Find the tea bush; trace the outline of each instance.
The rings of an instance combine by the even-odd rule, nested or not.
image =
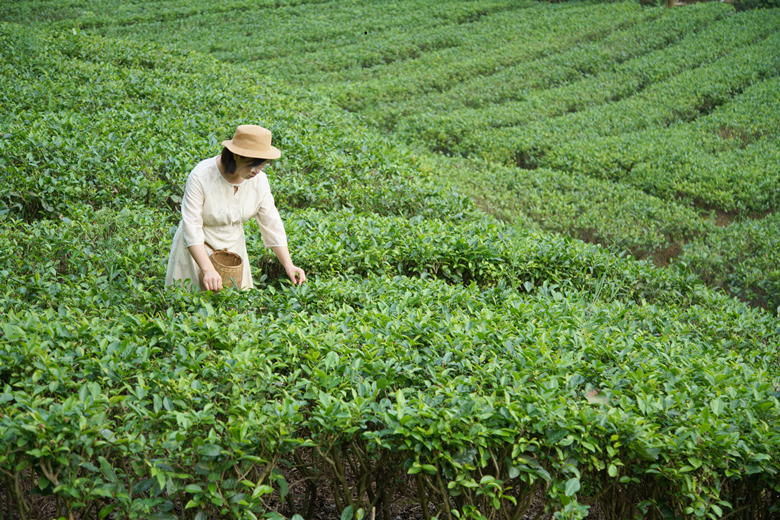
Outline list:
[[[376,276],[362,280],[344,278],[316,279],[302,289],[267,290],[223,296],[218,300],[167,293],[169,310],[154,315],[123,313],[108,317],[62,307],[38,313],[21,310],[6,314],[1,345],[3,466],[16,468],[8,479],[15,487],[28,464],[39,474],[34,492],[61,495],[70,511],[99,511],[130,517],[172,518],[174,512],[242,517],[305,514],[316,509],[316,484],[330,480],[337,505],[346,515],[376,507],[386,518],[392,496],[402,492],[439,516],[506,510],[519,519],[541,485],[552,503],[583,514],[594,502],[617,517],[629,504],[711,514],[738,505],[758,515],[767,509],[756,496],[772,498],[777,402],[771,365],[774,356],[772,320],[708,292],[709,310],[626,302],[544,284],[527,294],[503,286],[486,291],[422,279]],[[34,502],[18,496],[19,508],[34,516]]]
[[[379,105],[366,112],[374,119],[383,123],[395,118],[409,140],[426,140],[429,131],[437,131],[440,136],[454,135],[487,126],[513,126],[523,121],[513,119],[513,114],[526,106],[541,110],[548,109],[547,117],[554,113],[557,106],[564,105],[563,92],[578,91],[581,103],[591,99],[587,92],[579,92],[589,84],[599,85],[598,92],[614,100],[616,95],[604,84],[606,78],[638,61],[662,52],[657,50],[669,46],[676,49],[678,39],[693,40],[693,34],[705,31],[719,19],[729,16],[734,11],[717,4],[700,4],[693,13],[680,10],[667,14],[660,10],[651,11],[655,17],[591,41],[580,43],[573,47],[532,61],[525,61],[490,75],[473,77],[442,93],[434,93],[398,101],[390,105]],[[460,129],[450,128],[448,123],[462,125]],[[440,113],[433,109],[447,107],[446,112]],[[441,145],[430,143],[431,148],[442,149]],[[455,147],[444,151],[461,152]]]
[[[614,137],[572,142],[555,146],[540,162],[544,166],[630,184],[663,199],[684,201],[707,208],[716,208],[728,212],[755,212],[770,211],[778,206],[776,167],[779,163],[776,130],[780,124],[777,113],[780,109],[779,78],[772,78],[754,85],[733,101],[716,109],[713,113],[700,119],[693,125],[674,125],[665,129],[629,133]]]
[[[78,219],[5,226],[5,236],[28,262],[7,258],[3,266],[6,313],[0,347],[3,414],[0,427],[4,467],[16,468],[6,480],[16,488],[29,465],[39,476],[33,493],[60,495],[70,511],[99,511],[131,517],[171,517],[178,510],[232,516],[306,513],[317,507],[315,482],[332,481],[340,511],[390,507],[392,495],[401,492],[442,516],[451,510],[491,512],[500,506],[520,516],[541,485],[552,503],[584,511],[594,502],[617,515],[627,504],[712,511],[738,504],[760,515],[755,489],[771,489],[773,440],[777,413],[776,320],[685,279],[568,239],[518,234],[499,224],[481,224],[460,254],[442,255],[446,247],[424,249],[397,272],[392,241],[410,237],[395,218],[307,212],[286,215],[295,236],[311,242],[292,246],[315,277],[302,289],[262,284],[259,290],[215,296],[161,290],[167,241],[153,225],[155,211],[133,208],[116,215],[108,208]],[[494,236],[494,260],[481,249],[478,261],[505,274],[482,286],[445,283],[429,277],[468,265],[477,238]],[[409,222],[444,243],[467,234],[442,223]],[[18,510],[34,517],[36,494],[16,497]],[[385,243],[386,258],[371,263],[372,243]],[[49,273],[34,260],[59,260]],[[13,293],[28,287],[23,299],[12,305]],[[680,496],[667,493],[669,484],[685,491]],[[438,260],[438,271],[420,272]],[[46,293],[58,284],[67,289]]]
[[[316,210],[298,210],[284,215],[290,236],[290,247],[298,263],[314,277],[348,276],[362,278],[374,275],[440,278],[450,284],[469,285],[473,283],[485,289],[503,284],[525,289],[546,283],[596,292],[595,283],[604,276],[615,284],[613,296],[649,301],[690,298],[695,279],[654,271],[644,264],[620,260],[604,250],[562,237],[523,232],[490,219],[459,223],[447,221],[359,215],[347,210],[326,213]],[[131,310],[137,312],[156,309],[172,237],[177,218],[169,213],[133,205],[119,210],[105,208],[96,211],[87,207],[59,220],[43,220],[30,223],[6,220],[0,240],[3,250],[17,252],[3,258],[0,273],[8,287],[4,302],[16,309],[55,307],[74,298],[70,304],[73,308],[100,308],[106,313]],[[262,248],[256,225],[247,224],[248,248],[256,263],[255,278],[272,283],[283,274],[271,252]]]
[[[465,81],[484,75],[492,75],[522,62],[552,55],[588,41],[602,38],[609,33],[638,23],[654,16],[626,3],[618,5],[557,8],[539,8],[498,14],[476,23],[470,29],[459,31],[459,45],[440,50],[435,49],[416,58],[392,63],[367,75],[359,70],[359,76],[351,81],[343,81],[343,73],[322,77],[322,92],[348,110],[372,112],[372,108],[380,104],[376,113],[384,113],[383,107],[425,94],[448,91]]]
[[[693,210],[673,201],[665,201],[628,185],[590,177],[574,172],[570,173],[543,168],[527,170],[499,165],[480,160],[448,159],[447,164],[453,168],[452,179],[464,193],[475,197],[482,207],[521,228],[539,228],[553,231],[605,246],[614,251],[642,258],[652,258],[656,255],[661,263],[668,261],[661,255],[674,252],[683,244],[705,234],[714,227],[713,223],[702,218]],[[488,192],[483,188],[486,183],[493,188]]]
[[[553,145],[575,139],[594,138],[662,127],[677,123],[690,122],[724,104],[749,87],[765,79],[773,78],[780,73],[780,59],[776,51],[780,41],[780,37],[775,33],[761,41],[735,51],[710,65],[684,72],[668,80],[652,86],[629,98],[560,117],[506,129],[478,130],[474,133],[472,146],[482,150],[485,155],[505,160],[509,159],[533,167]]]
[[[279,75],[308,87],[314,83],[333,86],[323,92],[354,107],[369,107],[382,99],[400,100],[419,93],[455,86],[462,80],[509,66],[531,57],[545,56],[592,39],[599,39],[616,29],[657,17],[660,13],[640,9],[638,5],[626,2],[613,5],[579,5],[575,3],[547,6],[526,2],[436,2],[422,1],[411,6],[401,3],[380,8],[355,2],[276,9],[272,14],[263,9],[241,13],[241,30],[225,35],[221,25],[238,23],[238,15],[228,20],[222,15],[187,18],[173,24],[165,20],[147,23],[137,22],[130,18],[97,29],[103,36],[142,37],[163,44],[175,43],[186,48],[211,53],[223,60],[245,63],[259,62]],[[137,8],[138,16],[146,16],[145,9]],[[291,32],[297,35],[292,42],[288,36]],[[20,20],[15,15],[5,19]]]
[[[775,309],[780,312],[776,296],[780,291],[780,274],[776,260],[780,252],[775,236],[779,217],[775,214],[759,220],[744,219],[733,222],[727,227],[719,228],[704,239],[700,239],[686,245],[681,256],[681,261],[685,262],[709,283],[727,288],[730,292],[756,304]]]

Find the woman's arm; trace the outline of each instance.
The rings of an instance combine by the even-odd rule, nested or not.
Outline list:
[[[200,172],[197,168],[192,171],[188,177],[183,196],[181,209],[184,232],[184,241],[190,254],[200,268],[203,274],[203,284],[206,289],[216,292],[222,288],[222,278],[216,271],[208,256],[204,243],[205,239],[203,228],[203,209],[205,194]]]
[[[294,285],[300,285],[307,280],[304,270],[294,265],[290,256],[288,247],[284,246],[276,246],[271,248],[284,268],[288,276]]]
[[[294,285],[299,285],[306,281],[306,276],[304,270],[294,265],[290,257],[284,225],[275,204],[266,175],[261,173],[258,183],[258,188],[262,193],[258,211],[255,216],[256,221],[259,227],[264,245],[272,249],[284,268],[287,275]]]
[[[217,292],[222,289],[222,279],[221,277],[214,268],[212,263],[203,244],[199,244],[188,247],[188,249],[191,255],[203,272],[203,282],[205,289]]]

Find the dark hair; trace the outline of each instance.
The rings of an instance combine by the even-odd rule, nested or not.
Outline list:
[[[223,147],[223,150],[221,154],[221,162],[224,168],[224,174],[228,175],[232,175],[236,170],[236,163],[234,157],[234,153],[230,151],[227,147]],[[254,159],[250,166],[251,167],[260,166],[264,161],[268,161],[271,159],[253,158]]]

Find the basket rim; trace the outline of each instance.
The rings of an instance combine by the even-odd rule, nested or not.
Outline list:
[[[212,263],[217,264],[225,268],[237,268],[243,266],[243,258],[236,253],[228,251],[215,251],[210,257]],[[234,260],[237,260],[238,263],[234,265],[229,265],[224,262],[224,258],[220,259],[225,255]]]

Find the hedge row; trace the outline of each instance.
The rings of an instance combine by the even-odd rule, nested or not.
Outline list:
[[[764,212],[776,209],[780,200],[777,175],[780,164],[776,129],[780,127],[780,78],[775,77],[752,86],[735,99],[692,124],[589,140],[581,140],[556,145],[539,161],[542,166],[628,184],[666,200],[676,200],[706,208],[714,208],[728,212]]]
[[[145,6],[122,6],[128,17],[96,28],[102,35],[110,37],[126,37],[141,33],[154,41],[164,45],[173,43],[180,47],[212,53],[220,59],[236,62],[272,61],[273,70],[287,72],[300,65],[304,56],[317,71],[335,71],[355,64],[345,64],[343,57],[350,54],[349,50],[359,47],[383,62],[405,59],[415,52],[407,31],[397,29],[413,27],[434,33],[441,38],[463,24],[468,24],[489,15],[532,6],[531,2],[498,1],[465,3],[451,0],[444,2],[421,0],[416,2],[413,9],[403,4],[387,4],[378,10],[375,5],[353,0],[341,2],[318,2],[271,6],[253,5],[247,8],[223,9],[227,12],[196,11],[171,21],[162,16],[150,16]],[[321,53],[323,46],[336,45],[345,52],[340,55]],[[241,25],[242,30],[226,33],[218,28],[224,23]],[[301,16],[306,18],[306,24],[300,24]],[[365,57],[360,65],[371,63]],[[435,44],[435,37],[424,48]],[[398,33],[407,35],[405,41]],[[93,28],[86,22],[84,28]],[[295,32],[296,38],[288,37]]]
[[[729,54],[712,64],[684,72],[668,80],[658,83],[630,98],[556,118],[505,129],[477,130],[468,138],[470,149],[479,149],[484,156],[533,167],[553,145],[570,140],[614,135],[693,121],[726,103],[749,87],[765,79],[773,78],[780,73],[780,57],[776,51],[780,42],[777,32],[760,41]]]
[[[687,9],[670,11],[677,16],[670,14],[660,19],[656,23],[675,21],[680,25],[697,30],[689,32],[677,43],[618,64],[606,63],[602,66],[614,68],[569,84],[530,91],[518,90],[523,97],[520,101],[494,100],[497,104],[480,108],[462,109],[459,104],[453,105],[443,94],[440,101],[432,97],[421,102],[416,113],[411,113],[399,123],[397,130],[410,141],[422,141],[430,148],[457,154],[474,154],[480,151],[467,146],[463,138],[478,128],[496,128],[518,126],[581,111],[607,103],[625,99],[659,82],[667,80],[684,71],[708,64],[741,47],[752,44],[777,30],[780,23],[780,17],[756,11],[732,16],[705,25]],[[698,4],[701,17],[725,15],[732,11],[722,4]],[[640,32],[646,30],[647,40],[654,41],[655,33],[643,23],[636,28]],[[482,91],[476,89],[470,93],[478,100],[483,96]]]
[[[349,111],[365,111],[380,103],[391,103],[430,93],[446,91],[476,76],[491,75],[519,63],[555,54],[587,41],[600,39],[610,32],[634,25],[655,15],[630,4],[622,3],[596,6],[557,8],[553,6],[542,6],[493,16],[474,24],[470,29],[457,31],[458,45],[425,53],[413,60],[407,60],[372,69],[367,72],[354,68],[356,77],[343,79],[343,74],[318,78],[308,77],[309,64],[305,62],[306,84],[319,84],[318,90]],[[340,52],[331,48],[322,52],[330,54]]]
[[[138,251],[149,239],[131,225],[98,235],[98,241],[125,238],[128,247],[100,249],[135,266],[151,266],[157,281],[146,281],[131,272],[95,284],[87,271],[73,277],[71,291],[50,302],[42,292],[6,311],[0,341],[0,397],[5,405],[0,420],[0,459],[20,517],[36,517],[36,495],[54,494],[62,500],[64,514],[110,513],[131,518],[312,516],[323,504],[316,491],[329,484],[340,516],[388,518],[396,497],[441,518],[504,514],[520,519],[538,491],[557,518],[580,518],[595,503],[611,519],[638,512],[661,519],[666,513],[715,517],[737,508],[747,518],[771,518],[777,487],[777,373],[772,369],[778,332],[774,319],[687,280],[566,240],[567,248],[547,239],[493,230],[514,265],[495,264],[510,276],[492,287],[452,285],[426,277],[391,277],[377,269],[365,277],[324,275],[344,271],[345,262],[366,266],[357,253],[360,244],[372,255],[369,237],[398,238],[398,219],[307,213],[287,217],[298,231],[326,222],[331,244],[365,231],[334,256],[316,255],[318,276],[301,289],[265,286],[260,290],[211,296],[161,290],[161,253],[155,248]],[[91,270],[74,237],[96,235],[90,225],[64,222],[15,225],[40,231],[54,251],[47,252],[30,237],[25,252],[45,259],[69,249],[59,271],[40,279],[38,288],[68,282],[71,270]],[[665,278],[679,286],[678,298],[666,286],[659,299],[640,292],[640,279],[652,284]],[[409,225],[436,229],[443,241],[461,238],[464,230],[420,221]],[[532,280],[516,269],[523,265],[548,274]],[[110,209],[103,209],[102,226],[121,221]],[[34,474],[32,494],[18,493]],[[12,280],[7,289],[36,286]],[[489,229],[475,229],[474,240],[491,233]],[[458,253],[465,264],[470,249]]]
[[[550,284],[594,291],[597,280],[604,275],[616,288],[616,295],[636,300],[671,302],[689,292],[694,279],[651,269],[649,265],[626,262],[598,247],[588,246],[561,236],[521,233],[490,218],[467,223],[416,218],[410,219],[341,211],[298,210],[283,213],[294,258],[312,277],[355,276],[397,276],[438,278],[450,284],[489,287],[505,284],[522,288]],[[146,296],[133,293],[142,287],[158,290],[164,277],[171,238],[179,219],[175,215],[134,205],[120,210],[83,208],[73,210],[67,218],[26,222],[5,218],[0,241],[3,250],[17,252],[2,259],[0,274],[8,287],[3,304],[16,308],[68,306],[85,309],[98,307],[111,314],[122,311],[123,302],[131,303],[133,312],[154,311]],[[264,249],[256,225],[247,225],[248,246],[257,280],[273,283],[283,274],[271,251]]]
[[[1,163],[8,177],[0,190],[0,211],[22,215],[26,220],[67,213],[72,204],[121,207],[131,201],[177,209],[188,172],[201,160],[220,152],[219,142],[231,136],[236,124],[247,122],[269,125],[284,155],[269,171],[281,205],[296,207],[350,207],[386,214],[458,215],[470,212],[467,202],[447,194],[415,172],[416,158],[380,137],[325,101],[295,98],[255,76],[228,77],[217,60],[191,53],[161,52],[145,44],[119,44],[75,31],[49,35],[6,24],[0,26],[0,53],[2,57],[1,98],[4,109]]]
[[[409,138],[418,132],[417,140],[424,140],[427,130],[438,130],[443,136],[457,130],[449,128],[456,122],[461,122],[472,130],[479,127],[494,126],[498,120],[512,126],[513,109],[517,104],[535,106],[538,111],[550,105],[549,110],[553,113],[562,93],[572,91],[575,85],[605,83],[604,77],[618,72],[638,61],[654,55],[660,49],[676,46],[681,39],[705,30],[711,25],[733,13],[732,9],[716,4],[701,4],[691,11],[683,10],[653,11],[655,17],[591,41],[583,42],[569,49],[531,61],[524,61],[494,74],[469,78],[445,92],[436,92],[371,108],[365,113],[384,126],[400,118],[399,129],[404,128]],[[544,101],[540,103],[539,96],[545,96]],[[558,96],[552,96],[551,92],[559,92]]]
[[[76,26],[92,29],[105,26],[126,25],[149,22],[174,21],[178,19],[207,14],[221,16],[239,10],[259,10],[267,14],[280,7],[292,7],[301,5],[326,3],[322,0],[228,0],[224,1],[208,0],[194,4],[188,0],[170,0],[147,5],[142,10],[119,0],[86,0],[76,4],[64,2],[44,0],[39,2],[22,2],[7,3],[0,7],[0,18],[7,22],[39,24],[61,29],[69,29]]]
[[[705,238],[694,241],[686,245],[680,258],[705,281],[713,285],[723,287],[730,293],[754,304],[762,306],[780,314],[780,273],[777,260],[780,255],[780,243],[777,238],[778,222],[778,214],[773,214],[761,219],[741,219],[713,231]]]
[[[513,222],[519,227],[552,231],[602,245],[618,253],[628,253],[639,258],[654,259],[660,264],[667,265],[679,251],[681,245],[708,232],[714,225],[693,210],[672,201],[665,201],[629,186],[574,173],[561,172],[544,168],[529,170],[493,164],[480,160],[450,159],[445,160],[451,181],[464,194],[474,198],[480,207],[506,221]],[[445,169],[442,159],[434,169]]]

